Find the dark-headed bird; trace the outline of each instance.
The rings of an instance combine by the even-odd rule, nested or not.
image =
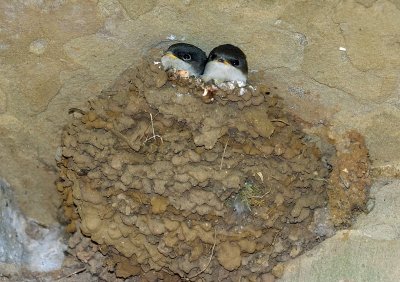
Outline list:
[[[203,74],[204,68],[207,61],[207,57],[204,51],[197,47],[193,45],[185,43],[178,43],[170,46],[164,55],[161,59],[161,62],[165,70],[174,69],[178,71],[184,71],[188,72],[188,75],[197,77]]]
[[[209,54],[207,63],[204,70],[202,77],[205,82],[212,80],[217,83],[232,81],[233,82],[240,82],[246,84],[248,71],[248,67],[247,63],[246,56],[241,49],[233,45],[229,44],[225,44],[214,48]]]

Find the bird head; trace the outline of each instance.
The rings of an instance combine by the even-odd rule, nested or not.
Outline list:
[[[214,48],[210,53],[202,77],[202,79],[206,82],[213,80],[215,84],[216,83],[232,81],[233,82],[240,82],[245,84],[247,80],[248,69],[246,57],[242,50],[234,45],[229,44],[225,44]]]
[[[207,61],[207,57],[204,51],[197,47],[193,45],[185,43],[178,43],[170,46],[161,59],[162,64],[166,70],[171,69],[181,70],[188,71],[190,75],[197,76],[201,75],[203,73],[205,65]]]
[[[213,49],[210,53],[208,58],[208,62],[213,61],[222,63],[226,65],[230,65],[236,68],[241,70],[246,76],[248,72],[248,67],[247,63],[246,56],[241,49],[233,45],[229,44],[223,44]]]

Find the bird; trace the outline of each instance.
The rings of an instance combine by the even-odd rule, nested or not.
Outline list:
[[[214,82],[219,83],[231,81],[246,84],[247,80],[248,68],[246,57],[243,51],[239,48],[231,44],[224,44],[214,48],[210,53],[203,73],[202,78],[205,82],[209,82],[210,80],[214,80]]]
[[[177,43],[170,46],[162,57],[161,62],[165,70],[174,69],[178,71],[184,71],[188,72],[188,76],[193,76],[197,77],[203,74],[204,68],[207,61],[207,56],[205,52],[196,46],[186,43]]]

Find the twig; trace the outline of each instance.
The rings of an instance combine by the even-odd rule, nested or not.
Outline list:
[[[281,230],[279,230],[275,235],[271,244],[271,246],[275,244],[276,239],[278,236],[279,234],[280,236]]]
[[[312,180],[321,181],[329,183],[327,182],[330,182],[326,179],[320,178],[312,178]]]
[[[339,179],[340,179],[343,185],[346,189],[349,189],[350,185],[348,181],[347,181],[340,175],[339,174]]]
[[[280,122],[289,126],[291,125],[287,122],[283,120],[279,119],[273,119],[269,121],[274,122]]]
[[[176,275],[175,274],[167,269],[163,268],[161,270],[166,273],[172,276]]]
[[[189,278],[185,278],[184,280],[189,281],[196,277],[202,273],[207,269],[210,264],[214,254],[214,250],[216,245],[216,229],[214,229],[214,242],[212,247],[210,256],[208,261],[205,267],[200,271],[196,273],[190,277]]]
[[[260,196],[251,196],[248,198],[260,198],[260,199],[267,195],[268,194],[272,191],[272,188],[270,188],[269,191],[268,191],[264,194]]]
[[[161,136],[157,134],[155,134],[154,124],[153,119],[153,117],[151,113],[149,113],[150,115],[151,123],[152,131],[153,135],[145,140],[144,143],[146,143],[150,140],[152,139],[156,139],[157,137],[160,138],[160,139],[163,144],[163,140]]]
[[[82,268],[77,270],[67,275],[61,277],[57,279],[57,281],[62,279],[70,277],[76,274],[78,274],[86,270],[86,267],[84,267]]]
[[[226,141],[223,152],[221,159],[220,166],[220,170],[222,170],[222,168],[224,157],[226,152],[227,144],[228,146],[228,141]]]
[[[132,150],[136,151],[135,147],[131,144],[130,140],[124,135],[118,131],[116,130],[115,129],[115,123],[113,123],[113,128],[105,128],[107,129],[117,137],[125,142]]]

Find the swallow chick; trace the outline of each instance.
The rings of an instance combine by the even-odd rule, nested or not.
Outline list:
[[[203,74],[204,68],[207,61],[207,57],[204,51],[197,47],[193,45],[185,43],[178,43],[170,46],[161,59],[161,62],[165,70],[174,69],[178,71],[184,71],[188,73],[188,76],[193,76],[197,77]]]
[[[246,56],[241,49],[233,45],[229,44],[225,44],[214,48],[209,54],[207,63],[204,70],[204,74],[202,75],[202,79],[207,82],[213,79],[215,83],[230,82],[228,81],[236,82],[240,82],[246,84],[248,71],[248,67],[247,63]]]

